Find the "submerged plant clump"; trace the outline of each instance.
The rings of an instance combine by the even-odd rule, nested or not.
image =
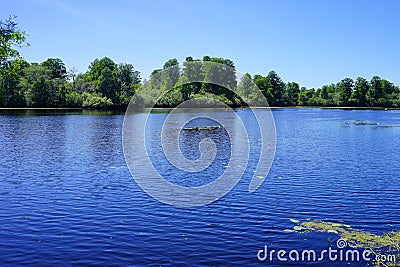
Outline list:
[[[396,256],[393,260],[383,262],[378,260],[373,263],[377,266],[400,266],[400,262],[397,261],[400,259],[400,231],[385,233],[379,235],[368,232],[353,229],[350,225],[320,220],[308,220],[301,222],[295,219],[290,219],[290,221],[296,224],[291,232],[305,233],[310,232],[318,232],[333,233],[339,235],[341,240],[342,239],[346,241],[348,246],[352,248],[358,248],[369,249],[375,256],[382,255],[387,255],[391,254]]]

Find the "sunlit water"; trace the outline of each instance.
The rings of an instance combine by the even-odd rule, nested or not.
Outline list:
[[[282,262],[260,262],[256,253],[266,245],[272,249],[308,249],[321,250],[335,245],[338,237],[334,234],[311,233],[307,234],[289,233],[283,231],[294,226],[288,219],[321,219],[347,223],[357,229],[380,233],[400,229],[400,153],[400,128],[392,126],[400,126],[400,111],[336,110],[312,109],[277,109],[273,111],[277,130],[277,150],[272,168],[263,185],[254,193],[247,192],[256,162],[252,158],[243,178],[233,190],[221,199],[207,206],[185,209],[166,205],[151,198],[137,185],[127,169],[122,151],[121,137],[123,114],[102,114],[83,112],[37,112],[27,111],[13,112],[1,111],[0,119],[0,265],[53,266],[75,265],[188,266],[280,266]],[[160,151],[157,136],[159,129],[155,126],[148,145],[154,166],[172,182],[187,186],[196,186],[209,183],[214,176],[223,172],[229,161],[227,137],[223,130],[210,134],[220,148],[215,161],[203,174],[188,175],[169,166]],[[182,133],[181,143],[183,154],[192,159],[199,157],[196,144],[202,138],[201,133]],[[326,261],[315,263],[297,263],[299,267],[308,264],[315,266],[345,266],[343,262]],[[165,119],[166,113],[151,114],[150,121],[157,125]],[[379,125],[354,125],[355,120],[379,122]],[[247,117],[249,110],[236,110],[240,116]],[[256,147],[257,135],[255,130],[252,147]],[[364,262],[355,262],[350,266],[365,266]]]

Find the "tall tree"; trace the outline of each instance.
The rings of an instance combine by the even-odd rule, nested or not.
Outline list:
[[[0,22],[0,69],[7,67],[9,62],[14,61],[12,60],[21,59],[20,54],[15,48],[16,46],[19,47],[25,43],[27,35],[26,32],[22,31],[18,29],[18,24],[14,21],[15,17],[10,17],[4,21],[2,19]]]
[[[356,80],[355,84],[355,88],[353,93],[351,97],[353,103],[358,106],[364,106],[368,105],[366,96],[369,89],[369,83],[365,78],[359,77]]]
[[[233,62],[227,59],[213,57],[208,60],[203,62],[202,69],[202,76],[204,77],[204,81],[201,90],[205,93],[210,93],[214,95],[218,95],[222,97],[229,104],[233,105],[238,104],[235,95],[234,90],[235,92],[237,84],[236,81],[236,74]]]
[[[0,107],[24,107],[26,104],[23,87],[21,88],[20,84],[23,73],[24,68],[28,67],[29,63],[23,60],[17,59],[19,60],[10,61],[7,67],[2,69],[0,75]]]
[[[191,84],[189,78],[185,75],[181,75],[179,78],[178,83],[177,81],[178,88],[180,91],[182,96],[182,100],[184,101],[188,100],[193,92],[193,84]]]
[[[130,64],[122,63],[118,65],[117,72],[117,76],[118,88],[120,88],[119,102],[123,105],[127,105],[129,103],[130,99],[134,94],[137,88],[139,87],[141,80],[139,72],[135,70],[132,64]]]
[[[107,68],[112,72],[116,70],[117,66],[117,64],[111,59],[107,57],[103,57],[105,58],[97,59],[96,59],[92,62],[91,63],[89,67],[88,74],[90,76],[90,80],[94,81],[98,81],[100,77],[102,74],[103,69]]]
[[[251,94],[255,88],[255,86],[253,82],[252,81],[251,76],[249,73],[245,73],[247,74],[244,74],[239,83],[237,89],[246,99],[245,100],[250,98]]]
[[[342,104],[346,106],[348,103],[351,95],[354,89],[354,81],[350,78],[345,78],[339,82],[337,86],[338,92],[339,93]]]
[[[56,78],[52,78],[52,70],[42,65],[36,64],[31,64],[30,66],[25,68],[23,72],[24,72],[23,80],[21,82],[21,86],[24,90],[27,103],[28,106],[35,107],[63,107],[65,104],[65,96],[66,92],[65,87],[66,82],[64,79]]]
[[[368,103],[370,106],[374,106],[378,104],[378,100],[383,96],[383,91],[381,81],[382,79],[378,76],[374,76],[371,80],[369,90],[367,94],[367,99]]]
[[[99,98],[104,97],[110,100],[113,104],[118,105],[121,103],[119,97],[120,93],[120,89],[117,78],[118,67],[116,63],[111,59],[106,57],[100,59],[96,59],[90,64],[88,72],[82,77],[84,80],[83,86],[84,85],[86,89],[85,91],[94,92],[100,94]]]
[[[251,76],[249,73],[245,73],[247,74],[243,75],[237,87],[237,93],[243,97],[241,105],[263,105],[264,103],[261,93],[255,84],[252,80]]]
[[[170,59],[163,65],[164,73],[170,78],[173,85],[175,85],[177,82],[179,78],[180,74],[179,61],[175,58],[172,59]]]
[[[47,68],[51,71],[51,78],[60,78],[65,79],[67,76],[67,71],[64,63],[61,59],[57,58],[50,58],[45,61],[41,63],[41,65]]]
[[[203,65],[201,61],[202,60],[195,60],[194,61],[192,57],[187,57],[185,62],[183,64],[183,68],[182,75],[188,78],[188,79],[192,86],[191,87],[191,92],[187,92],[186,96],[190,96],[190,94],[197,94],[200,92],[201,88],[202,82],[201,82],[204,78],[202,71],[202,67]]]
[[[266,98],[269,104],[270,106],[271,104],[272,96],[270,95],[268,95],[268,82],[266,78],[261,75],[257,74],[255,74],[253,78],[253,80],[255,84],[258,88],[263,94]]]
[[[322,85],[321,92],[321,98],[323,99],[327,99],[329,98],[329,94],[328,90],[329,90],[328,86],[324,85],[323,87]]]
[[[267,86],[266,91],[266,95],[267,99],[271,105],[282,106],[284,103],[284,97],[283,99],[284,93],[285,85],[283,81],[278,75],[275,71],[270,71],[266,77]]]
[[[25,105],[23,95],[21,91],[17,86],[21,77],[21,70],[28,64],[22,60],[20,54],[16,48],[24,45],[27,35],[25,32],[18,29],[18,24],[14,21],[15,17],[9,17],[8,19],[0,21],[0,106],[6,107],[4,106],[12,107]]]
[[[115,72],[108,67],[104,67],[101,72],[101,74],[98,81],[99,81],[98,89],[101,94],[112,101],[115,104],[119,103],[118,102],[117,97],[119,93],[117,81],[115,74]]]
[[[290,82],[286,84],[286,94],[285,99],[286,105],[294,106],[297,105],[298,98],[300,91],[300,87],[298,83],[294,82]]]

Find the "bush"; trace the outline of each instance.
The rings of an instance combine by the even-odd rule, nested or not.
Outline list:
[[[109,99],[105,97],[104,98],[101,94],[93,93],[88,93],[86,92],[82,94],[82,98],[83,102],[82,103],[82,107],[87,108],[106,108],[112,106],[113,106],[113,102]]]
[[[82,107],[83,101],[82,94],[81,94],[77,92],[70,92],[65,95],[65,99],[66,107]]]

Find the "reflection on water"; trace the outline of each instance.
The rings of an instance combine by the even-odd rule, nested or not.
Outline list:
[[[122,152],[121,137],[123,115],[91,111],[0,111],[0,206],[0,265],[27,265],[32,266],[55,265],[123,265],[144,266],[148,265],[263,266],[278,266],[282,263],[258,262],[257,251],[266,245],[275,249],[325,249],[336,242],[335,235],[310,233],[305,236],[282,231],[293,226],[288,218],[342,221],[359,229],[378,233],[400,229],[398,206],[400,199],[400,137],[400,117],[397,111],[298,109],[277,109],[273,111],[277,128],[278,143],[274,164],[264,184],[255,193],[248,193],[248,186],[257,162],[252,157],[243,178],[233,190],[220,200],[203,207],[184,209],[165,205],[151,198],[137,186],[127,170]],[[216,141],[219,149],[215,162],[205,171],[205,175],[190,175],[168,167],[157,140],[157,127],[154,126],[154,136],[150,135],[150,148],[158,169],[168,173],[171,181],[188,185],[197,185],[208,182],[226,167],[229,148],[224,130],[213,132],[180,132],[180,143],[184,154],[189,158],[199,157],[198,142],[205,134]],[[380,125],[346,125],[345,121],[378,121]],[[150,116],[155,125],[165,119],[166,113],[158,112]],[[260,139],[254,131],[251,146],[253,153],[258,153],[255,145]],[[236,110],[243,119],[251,116],[247,110]],[[340,263],[322,262],[321,266],[344,266]],[[245,127],[251,130],[252,124],[249,118]],[[364,266],[364,263],[355,263],[351,266]]]

